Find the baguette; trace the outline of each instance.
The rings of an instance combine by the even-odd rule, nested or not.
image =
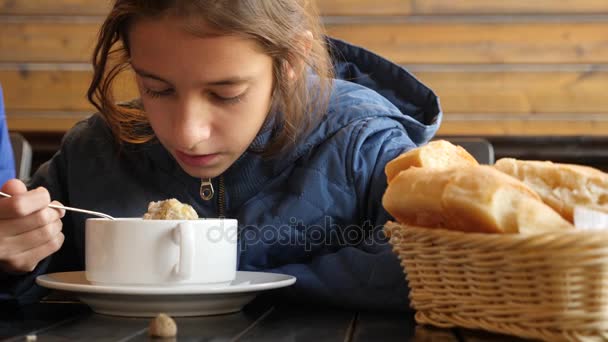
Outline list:
[[[504,158],[497,161],[494,166],[498,170],[519,179],[540,195],[543,201],[551,207],[567,220],[573,222],[574,210],[575,206],[583,206],[602,211],[608,211],[608,174],[594,168],[580,165],[555,163],[548,161],[530,161]]]
[[[463,148],[453,144],[445,140],[435,140],[427,144],[404,153],[399,156],[388,163],[385,168],[386,179],[389,184],[398,174],[398,173],[411,167],[425,167],[437,169],[446,169],[456,167],[474,166],[479,165],[476,159]]]
[[[494,233],[536,233],[574,228],[571,224],[543,202],[537,194],[522,182],[499,171],[490,166],[479,165],[445,170],[438,169],[411,167],[397,175],[388,187],[383,198],[383,204],[388,213],[401,223],[432,228],[443,228],[469,232]]]

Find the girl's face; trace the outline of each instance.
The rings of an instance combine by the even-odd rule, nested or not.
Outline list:
[[[138,20],[133,26],[129,34],[131,63],[133,67],[146,114],[158,139],[187,173],[194,177],[211,178],[220,175],[246,150],[259,131],[270,109],[273,84],[272,58],[261,52],[254,41],[234,36],[213,36],[201,38],[186,32],[176,18]]]

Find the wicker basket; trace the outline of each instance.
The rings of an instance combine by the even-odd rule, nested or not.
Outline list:
[[[396,253],[400,257],[410,288],[410,305],[417,311],[416,318],[417,323],[446,327],[457,326],[550,341],[608,341],[608,232],[600,231],[589,232],[577,231],[534,235],[461,233],[454,231],[406,226],[388,221],[385,230]]]

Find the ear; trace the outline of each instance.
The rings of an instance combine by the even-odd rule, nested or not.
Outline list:
[[[313,35],[311,31],[307,30],[299,35],[297,44],[299,52],[294,54],[297,60],[291,61],[286,61],[285,63],[286,73],[287,77],[291,80],[295,79],[302,71],[305,65],[304,61],[308,56],[312,48],[313,40]]]

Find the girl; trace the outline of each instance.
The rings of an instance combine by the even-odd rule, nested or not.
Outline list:
[[[28,188],[13,179],[1,188],[15,197],[0,200],[0,264],[4,273],[1,292],[7,297],[29,302],[39,297],[32,280],[41,273],[83,269],[83,233],[86,216],[48,209],[51,199],[72,206],[104,212],[117,217],[141,217],[150,201],[173,198],[192,205],[201,217],[225,216],[239,219],[239,270],[286,273],[297,277],[297,283],[284,291],[283,296],[307,302],[316,301],[347,307],[407,309],[407,288],[399,262],[382,234],[382,226],[389,218],[380,201],[386,187],[384,165],[402,152],[427,142],[437,130],[441,115],[436,96],[403,69],[367,51],[322,36],[318,17],[305,0],[193,0],[185,1],[117,0],[101,29],[93,58],[94,76],[87,96],[100,112],[77,125],[65,137],[58,153],[38,170]],[[112,88],[115,77],[128,69],[134,72],[141,99],[118,105],[113,101]]]

